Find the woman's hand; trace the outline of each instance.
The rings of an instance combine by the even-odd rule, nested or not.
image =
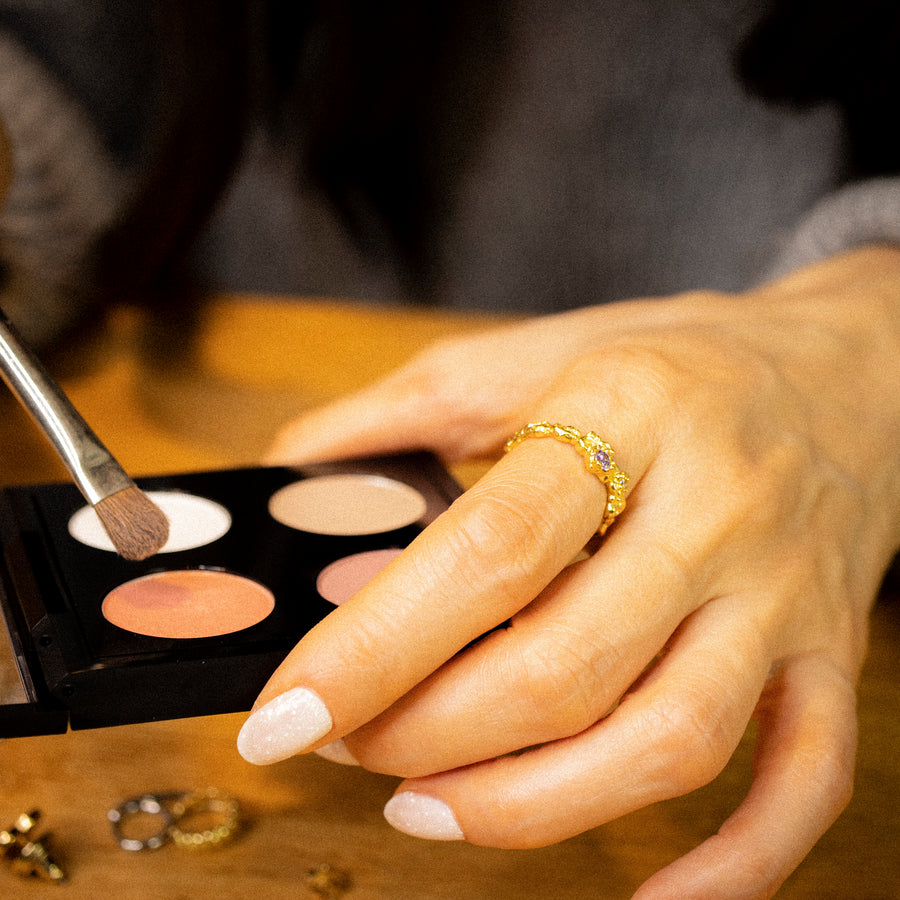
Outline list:
[[[754,714],[760,723],[753,788],[720,832],[649,880],[638,897],[765,897],[771,895],[843,808],[851,792],[855,745],[855,684],[866,649],[867,616],[883,572],[900,540],[900,249],[865,248],[739,297],[700,293],[577,311],[439,344],[384,381],[285,428],[274,458],[295,461],[427,447],[452,460],[493,453],[524,423],[544,420],[595,431],[616,449],[618,465],[632,476],[627,508],[589,559],[567,566],[597,530],[605,504],[605,489],[572,448],[551,439],[527,440],[505,456],[388,568],[305,637],[271,678],[238,741],[250,761],[267,762],[309,749],[406,778],[386,810],[390,822],[410,833],[500,847],[531,847],[558,841],[648,804],[689,791],[710,781],[727,762]]]

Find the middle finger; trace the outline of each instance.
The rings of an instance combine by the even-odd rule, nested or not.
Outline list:
[[[409,777],[455,768],[579,733],[602,717],[646,668],[705,591],[697,584],[700,570],[684,567],[658,533],[646,534],[640,517],[620,522],[597,554],[564,570],[536,600],[510,619],[509,627],[496,631],[461,653],[382,714],[344,740],[350,755],[369,769]]]

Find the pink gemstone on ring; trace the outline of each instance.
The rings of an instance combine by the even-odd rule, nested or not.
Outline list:
[[[612,466],[612,461],[608,453],[603,450],[599,450],[594,453],[594,459],[603,471],[609,471]]]

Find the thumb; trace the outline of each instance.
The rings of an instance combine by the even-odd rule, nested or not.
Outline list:
[[[448,391],[436,385],[433,379],[411,378],[409,370],[401,370],[388,378],[290,421],[279,430],[265,456],[265,462],[272,465],[317,462],[360,456],[377,455],[414,450],[430,450],[450,462],[494,454],[502,445],[518,417],[508,410],[480,401],[477,394],[460,389]]]
[[[266,457],[269,463],[299,463],[428,448],[450,462],[495,453],[519,422],[521,404],[531,396],[542,393],[555,373],[551,364],[523,371],[521,343],[514,332],[513,339],[497,343],[493,335],[434,344],[387,377],[320,409],[308,413],[282,427]]]
[[[423,403],[416,397],[409,395],[401,396],[381,384],[362,390],[304,414],[283,426],[276,435],[265,457],[267,464],[292,464],[330,460],[363,455],[375,455],[417,448],[434,448]]]

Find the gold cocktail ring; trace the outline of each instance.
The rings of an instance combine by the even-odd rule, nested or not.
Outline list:
[[[626,504],[625,497],[630,478],[628,474],[619,469],[615,461],[615,451],[593,431],[583,434],[573,427],[546,422],[528,423],[512,436],[504,446],[507,453],[524,440],[531,438],[548,437],[566,443],[574,447],[584,459],[587,470],[596,476],[605,485],[607,492],[606,508],[597,532],[602,536],[620,513],[624,510]]]
[[[169,830],[169,835],[175,844],[182,847],[193,848],[219,844],[233,836],[238,825],[240,809],[236,799],[211,788],[203,792],[185,795],[173,804],[172,809],[174,821]],[[188,828],[189,822],[195,825],[193,829]]]

